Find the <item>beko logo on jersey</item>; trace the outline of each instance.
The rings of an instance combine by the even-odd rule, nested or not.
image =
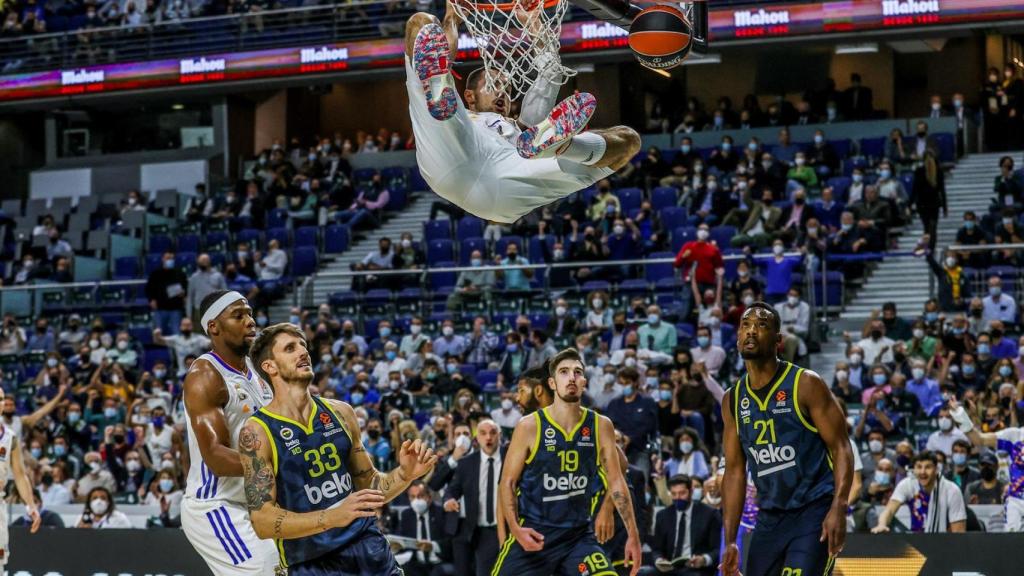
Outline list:
[[[759,477],[792,467],[796,465],[795,459],[796,453],[795,449],[791,446],[787,445],[780,446],[773,444],[768,444],[761,448],[747,447],[754,461],[760,466],[770,466],[770,467],[758,470],[757,476]]]
[[[314,505],[318,504],[325,499],[330,499],[351,491],[352,487],[352,482],[351,475],[347,473],[341,476],[335,471],[331,477],[318,486],[311,486],[307,483],[303,487],[309,502]]]
[[[570,474],[562,476],[553,477],[545,473],[543,477],[543,483],[545,490],[552,491],[572,491],[585,490],[588,485],[588,477],[574,474]]]

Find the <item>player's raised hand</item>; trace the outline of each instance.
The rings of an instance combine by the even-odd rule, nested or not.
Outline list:
[[[736,544],[734,543],[726,546],[719,568],[723,576],[742,576],[739,570],[739,550]]]
[[[33,506],[28,510],[28,514],[32,521],[30,528],[30,533],[36,533],[39,528],[41,524],[41,517],[37,508]]]
[[[420,440],[407,440],[401,445],[399,456],[399,464],[403,471],[408,481],[421,477],[429,472],[436,465],[437,458],[433,450]]]
[[[513,535],[525,552],[537,552],[543,549],[544,543],[544,536],[530,527],[521,527],[513,522]]]
[[[344,527],[361,518],[368,517],[375,517],[379,510],[385,503],[383,492],[373,489],[365,489],[348,495],[335,510],[332,520],[325,525],[324,529],[335,527]]]

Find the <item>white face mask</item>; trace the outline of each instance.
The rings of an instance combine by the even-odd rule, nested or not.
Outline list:
[[[410,502],[410,506],[417,515],[421,515],[426,512],[429,506],[426,500],[420,499],[415,499]]]
[[[92,461],[88,463],[90,470],[94,473],[98,473],[101,469],[101,463],[97,461]]]
[[[925,334],[924,330],[919,328],[913,330],[913,334],[914,338],[919,339],[920,339],[924,338]]]
[[[721,502],[721,496],[713,496],[709,494],[705,499],[706,503],[711,506],[718,506]]]
[[[861,363],[862,359],[862,355],[858,353],[855,353],[850,355],[849,359],[850,363],[854,365],[858,365]]]
[[[946,265],[948,268],[952,268],[956,266],[957,262],[956,258],[951,257],[947,257],[945,260]]]
[[[946,417],[942,417],[938,419],[939,429],[945,431],[949,431],[952,427],[952,420]]]
[[[878,440],[870,440],[869,443],[869,449],[872,453],[876,454],[881,453],[884,447],[882,441]]]
[[[745,296],[744,296],[742,301],[744,305],[748,307],[753,304],[755,298],[751,295],[747,295]]]
[[[593,300],[593,304],[594,308],[599,310],[603,308],[604,304],[604,300],[600,298],[596,298]]]
[[[844,381],[847,380],[848,376],[848,372],[845,370],[837,370],[835,373],[836,379],[840,381]]]
[[[419,335],[422,329],[422,327],[423,326],[414,324],[410,326],[410,334],[414,335],[415,336]]]
[[[128,472],[133,474],[137,472],[141,469],[141,463],[137,460],[130,460],[126,462],[126,468]]]
[[[709,236],[709,231],[704,229],[699,229],[697,232],[697,238],[702,241],[708,240]]]
[[[785,247],[782,245],[773,245],[772,249],[774,254],[777,255],[781,255],[785,252]]]
[[[566,307],[562,306],[559,306],[555,308],[555,312],[557,316],[561,317],[566,315],[567,311]]]
[[[513,406],[513,401],[507,398],[502,400],[501,404],[501,408],[506,411],[512,410]]]
[[[787,303],[791,306],[797,306],[799,303],[799,298],[796,296],[788,296],[787,299]]]
[[[442,330],[442,334],[447,337],[453,336],[454,332],[454,331],[453,327],[449,326],[444,326]]]
[[[471,441],[469,437],[464,435],[460,435],[455,442],[456,447],[464,450],[468,450],[471,445]]]
[[[109,507],[108,503],[105,499],[99,498],[94,498],[90,503],[90,508],[94,514],[102,515],[106,513]]]

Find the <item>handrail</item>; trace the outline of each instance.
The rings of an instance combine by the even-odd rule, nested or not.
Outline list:
[[[45,282],[32,284],[5,286],[0,286],[0,292],[9,291],[21,291],[67,289],[90,287],[126,286],[146,284],[147,280],[108,280],[62,283],[54,282]]]
[[[996,244],[974,245],[960,245],[954,244],[947,247],[947,252],[988,252],[1004,250],[1020,250],[1024,249],[1024,243],[1012,243],[1008,244]]]

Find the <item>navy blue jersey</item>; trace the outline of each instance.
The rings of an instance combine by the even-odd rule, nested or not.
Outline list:
[[[277,503],[284,509],[298,513],[322,510],[335,507],[353,491],[353,482],[348,465],[354,442],[341,417],[321,399],[314,397],[308,423],[304,425],[261,408],[249,418],[261,425],[271,442],[276,485]],[[276,541],[282,563],[286,566],[315,559],[331,552],[359,538],[373,526],[373,518],[359,518],[347,527],[331,529],[309,537]]]
[[[535,527],[570,528],[588,525],[594,512],[598,494],[604,487],[604,473],[599,461],[598,413],[583,407],[580,420],[570,432],[565,431],[549,416],[546,408],[533,413],[536,419],[537,433],[531,453],[526,462],[519,485],[518,512],[527,525]]]
[[[800,410],[798,403],[798,382],[804,370],[791,363],[782,361],[768,390],[762,389],[760,398],[750,387],[749,374],[745,374],[732,389],[732,407],[739,437],[746,458],[748,469],[756,486],[760,508],[772,510],[791,510],[803,507],[823,497],[834,493],[834,481],[831,456],[818,431]]]

